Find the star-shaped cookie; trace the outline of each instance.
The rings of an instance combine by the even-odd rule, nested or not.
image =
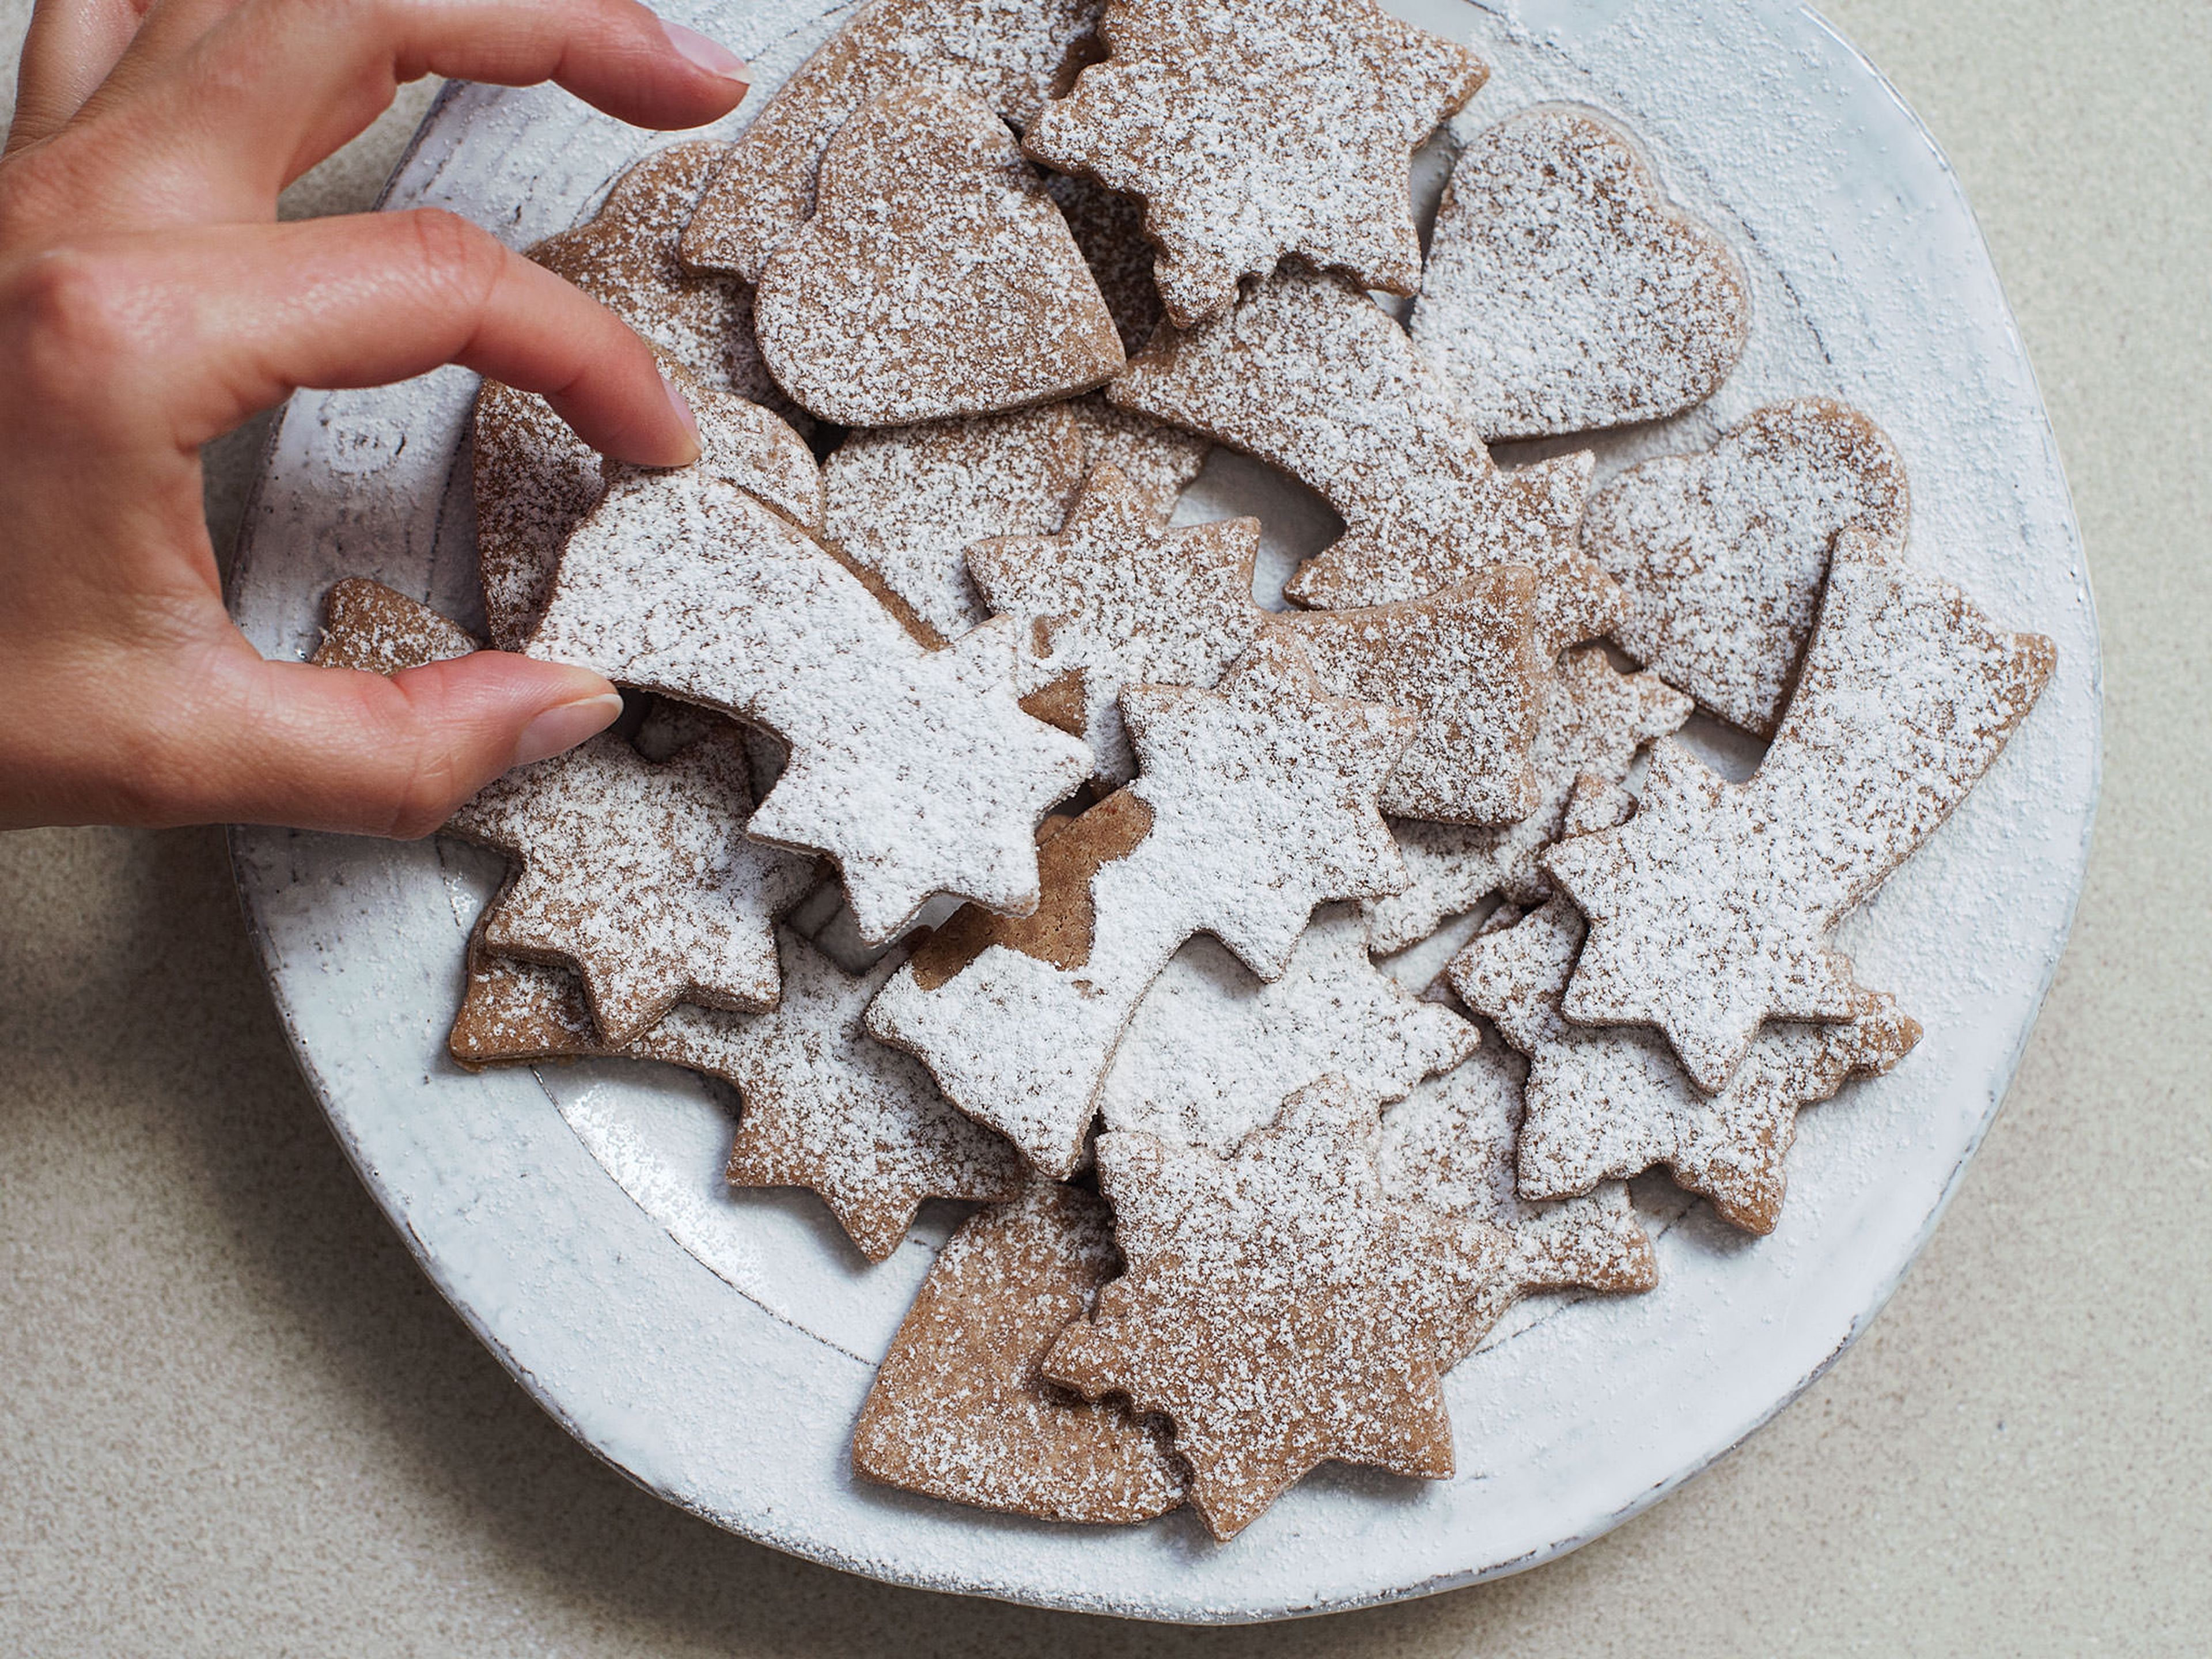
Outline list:
[[[1197,1146],[1174,1147],[1143,1133],[1108,1133],[1097,1144],[1099,1178],[1129,1271],[1101,1290],[1093,1319],[1074,1322],[1045,1357],[1043,1374],[1094,1399],[1113,1393],[1171,1420],[1176,1451],[1192,1466],[1191,1501],[1217,1539],[1234,1536],[1298,1478],[1327,1459],[1374,1465],[1403,1474],[1441,1479],[1453,1473],[1453,1446],[1438,1377],[1447,1310],[1494,1271],[1509,1243],[1489,1224],[1390,1201],[1375,1170],[1378,1108],[1340,1078],[1328,1078],[1289,1097],[1277,1117],[1224,1158]]]
[[[1569,796],[1581,777],[1619,783],[1645,743],[1678,730],[1692,712],[1692,701],[1650,672],[1626,675],[1613,668],[1601,647],[1567,653],[1545,686],[1543,714],[1532,757],[1536,805],[1523,818],[1503,827],[1487,829],[1402,818],[1392,825],[1413,879],[1406,890],[1367,902],[1376,951],[1400,951],[1428,936],[1446,916],[1473,909],[1493,892],[1521,905],[1540,902],[1551,889],[1537,860],[1559,836]]]
[[[867,1004],[900,962],[890,956],[863,976],[850,976],[787,928],[777,936],[785,990],[775,1011],[744,1018],[680,1007],[636,1041],[630,1052],[722,1078],[738,1088],[743,1109],[725,1176],[733,1187],[801,1187],[819,1194],[857,1247],[871,1261],[885,1260],[902,1240],[923,1198],[933,1196],[991,1202],[1012,1199],[1024,1185],[1021,1164],[1010,1145],[947,1106],[919,1063],[867,1036],[860,1023]]]
[[[745,1011],[775,1006],[780,981],[771,929],[775,917],[810,890],[816,880],[814,861],[750,840],[744,831],[753,807],[743,734],[726,724],[657,766],[643,759],[623,737],[604,734],[562,755],[503,775],[462,805],[446,825],[449,832],[493,848],[517,862],[517,873],[483,921],[483,944],[499,955],[572,965],[581,977],[602,1043],[613,1048],[629,1042],[682,1000]]]
[[[1321,494],[1345,520],[1345,534],[1297,572],[1285,592],[1296,601],[1325,610],[1371,605],[1440,593],[1493,564],[1527,564],[1539,576],[1539,642],[1548,654],[1605,633],[1620,615],[1619,586],[1577,547],[1591,459],[1587,452],[1562,456],[1508,472],[1497,466],[1471,418],[1398,325],[1354,283],[1293,264],[1261,283],[1227,315],[1188,330],[1165,329],[1108,389],[1112,402],[1208,435],[1291,473]]]
[[[1495,1269],[1449,1310],[1437,1364],[1445,1370],[1471,1352],[1516,1300],[1540,1292],[1580,1289],[1616,1293],[1649,1291],[1657,1281],[1656,1257],[1621,1184],[1612,1181],[1556,1201],[1532,1201],[1516,1190],[1516,1156],[1526,1133],[1523,1089],[1529,1066],[1518,1054],[1486,1043],[1445,1073],[1421,1084],[1385,1115],[1377,1161],[1384,1191],[1395,1200],[1487,1221],[1510,1241]]]
[[[1365,927],[1356,906],[1333,905],[1318,909],[1279,978],[1259,981],[1218,943],[1202,935],[1189,941],[1155,981],[1127,1026],[1099,1097],[1108,1131],[1140,1131],[1169,1144],[1198,1144],[1225,1157],[1251,1131],[1264,1124],[1287,1096],[1328,1074],[1342,1075],[1361,1096],[1385,1103],[1402,1098],[1426,1075],[1454,1067],[1474,1050],[1480,1039],[1474,1026],[1438,1003],[1417,997],[1371,965]]]
[[[750,825],[755,837],[828,854],[837,860],[861,934],[872,943],[894,937],[933,893],[947,890],[1006,912],[1025,912],[1036,903],[1035,826],[1048,807],[1072,792],[1091,769],[1087,747],[1021,711],[1014,683],[1017,642],[1010,625],[988,624],[944,651],[927,651],[851,571],[746,487],[756,434],[739,401],[702,392],[694,404],[707,453],[694,466],[662,472],[625,468],[567,544],[548,606],[530,645],[532,654],[589,665],[617,682],[660,692],[766,726],[790,745],[789,764]]]
[[[1589,1193],[1601,1182],[1665,1164],[1682,1187],[1708,1197],[1723,1219],[1753,1234],[1772,1231],[1787,1186],[1784,1164],[1801,1107],[1832,1097],[1847,1078],[1887,1073],[1916,1044],[1921,1032],[1887,995],[1860,991],[1850,1018],[1829,1024],[1774,1021],[1764,1026],[1722,1091],[1710,1095],[1693,1086],[1661,1039],[1641,1028],[1577,1026],[1561,1015],[1560,1002],[1585,933],[1582,917],[1566,900],[1557,897],[1523,919],[1480,934],[1448,969],[1466,1002],[1494,1021],[1507,1042],[1529,1057],[1526,1115],[1518,1142],[1518,1192],[1526,1200],[1553,1200]]]
[[[1402,22],[1368,0],[1109,0],[1100,24],[1109,58],[1081,72],[1070,95],[1044,107],[1025,141],[1030,154],[1057,170],[1085,174],[1146,202],[1145,233],[1160,251],[1155,274],[1165,310],[1181,325],[1218,314],[1233,303],[1240,277],[1268,275],[1288,253],[1349,272],[1366,286],[1410,295],[1420,283],[1421,253],[1410,207],[1411,153],[1480,88],[1488,71],[1472,51]]]
[[[1126,781],[1136,768],[1117,704],[1122,690],[1146,682],[1210,687],[1259,633],[1266,618],[1252,599],[1253,567],[1259,543],[1259,521],[1247,517],[1170,529],[1151,500],[1110,463],[1093,469],[1058,534],[978,541],[966,552],[969,572],[989,610],[1020,623],[1029,641],[1027,685],[1036,690],[1067,674],[1080,677],[1081,718],[1079,731],[1094,750],[1094,777],[1111,785]]]
[[[1544,867],[1590,920],[1591,928],[1563,1005],[1567,1018],[1583,1024],[1644,1024],[1662,1029],[1699,1089],[1720,1092],[1768,1018],[1842,1021],[1858,1018],[1863,996],[1830,939],[1833,928],[1940,824],[1994,761],[2052,672],[2056,653],[2046,638],[1998,631],[1957,587],[1906,566],[1896,550],[1850,530],[1838,538],[1819,622],[1787,714],[1756,774],[1744,783],[1726,782],[1671,739],[1656,746],[1640,810],[1625,827],[1565,841],[1545,855]]]
[[[1084,1403],[1039,1377],[1037,1363],[1066,1327],[1091,1310],[1099,1286],[1121,1269],[1107,1209],[1095,1194],[1054,1182],[1036,1182],[1015,1201],[978,1212],[963,1224],[939,1254],[881,1364],[854,1429],[852,1454],[855,1473],[879,1483],[962,1503],[1057,1521],[1123,1524],[1148,1519],[1182,1505],[1185,1482],[1155,1425],[1111,1403]]]
[[[1213,690],[1146,685],[1124,692],[1121,705],[1142,768],[1138,780],[1080,816],[1040,849],[1045,894],[1034,918],[1011,921],[969,907],[923,944],[869,1010],[870,1030],[921,1058],[955,1105],[1012,1139],[1040,1171],[1063,1179],[1075,1169],[1117,1041],[1147,988],[1194,933],[1211,932],[1263,979],[1279,976],[1316,903],[1395,890],[1404,876],[1376,802],[1413,728],[1411,718],[1385,707],[1329,697],[1294,641],[1271,635],[1255,644]]]

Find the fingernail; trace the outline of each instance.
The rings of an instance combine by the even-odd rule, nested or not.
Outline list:
[[[663,370],[661,378],[672,407],[691,440],[691,453],[678,465],[688,465],[703,454],[703,446],[695,413],[686,397],[670,376]]]
[[[749,88],[750,82],[746,64],[738,55],[708,37],[678,23],[661,19],[661,25],[672,46],[688,61],[709,74]]]
[[[623,713],[623,700],[618,694],[605,693],[554,707],[535,716],[520,735],[509,765],[515,768],[544,760],[573,748],[606,728]]]

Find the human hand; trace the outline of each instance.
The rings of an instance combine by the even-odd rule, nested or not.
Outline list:
[[[518,86],[549,79],[619,118],[658,128],[696,125],[722,116],[744,96],[743,64],[723,49],[627,0],[38,0],[0,178],[0,823],[259,822],[405,836],[426,834],[491,776],[581,742],[619,713],[615,689],[591,672],[491,652],[384,678],[263,659],[228,618],[203,512],[198,447],[301,387],[371,386],[456,362],[547,398],[584,439],[612,457],[650,466],[683,465],[699,453],[690,412],[644,343],[607,309],[456,216],[427,210],[276,224],[277,192],[368,126],[404,82],[429,73]]]

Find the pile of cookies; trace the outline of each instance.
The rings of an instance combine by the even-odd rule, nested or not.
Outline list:
[[[1589,112],[1540,106],[1462,146],[1425,255],[1410,207],[1411,158],[1485,80],[1473,52],[1349,0],[872,0],[736,141],[665,149],[617,181],[594,219],[533,253],[630,319],[688,387],[706,453],[673,472],[603,463],[532,396],[486,385],[473,435],[484,630],[493,646],[588,665],[636,693],[629,719],[578,750],[495,781],[447,826],[506,856],[511,873],[471,938],[452,1051],[465,1065],[623,1054],[690,1067],[733,1085],[742,1104],[728,1181],[812,1189],[870,1261],[896,1249],[925,1198],[978,1205],[936,1260],[854,1430],[853,1466],[866,1480],[1037,1517],[1127,1523],[1188,1504],[1224,1540],[1325,1459],[1437,1478],[1454,1468],[1440,1377],[1523,1295],[1649,1289],[1656,1260],[1623,1181],[1659,1165],[1738,1229],[1775,1228],[1796,1111],[1904,1057],[1921,1028],[1834,946],[1834,929],[1958,805],[2032,707],[2054,659],[1907,556],[1905,465],[1866,416],[1817,396],[1759,410],[1705,452],[1644,461],[1597,487],[1587,449],[1503,467],[1491,447],[1678,416],[1727,380],[1753,327],[1748,280],[1719,235],[1673,203],[1630,137]],[[1344,524],[1271,609],[1255,599],[1255,520],[1174,521],[1179,496],[1219,443],[1309,485]],[[370,581],[331,592],[322,662],[384,672],[479,648],[474,634]],[[1674,736],[1694,715],[1768,742],[1747,779],[1723,779]],[[1376,964],[1449,927],[1467,940],[1422,995]]]

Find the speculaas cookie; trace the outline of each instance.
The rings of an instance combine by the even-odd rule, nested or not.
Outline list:
[[[1297,1480],[1327,1459],[1367,1464],[1413,1477],[1447,1478],[1454,1470],[1452,1437],[1438,1379],[1447,1311],[1494,1272],[1509,1243],[1488,1223],[1389,1200],[1376,1170],[1378,1105],[1334,1076],[1289,1097],[1273,1121],[1248,1136],[1229,1157],[1135,1132],[1109,1133],[1097,1141],[1098,1176],[1129,1271],[1101,1290],[1093,1317],[1073,1323],[1044,1358],[1042,1374],[1093,1399],[1114,1394],[1173,1423],[1175,1450],[1192,1468],[1190,1501],[1217,1538],[1231,1538]]]
[[[1410,205],[1412,151],[1474,94],[1488,72],[1473,51],[1403,22],[1364,0],[1109,0],[1100,23],[1109,57],[1083,70],[1069,96],[1045,106],[1026,137],[1029,152],[1058,171],[1085,174],[1146,203],[1145,233],[1160,251],[1155,277],[1167,313],[1186,326],[1233,304],[1240,277],[1268,276],[1285,254],[1348,271],[1366,286],[1409,295],[1420,285],[1421,255]]]
[[[1417,735],[1401,757],[1381,799],[1387,813],[1462,823],[1507,823],[1525,816],[1536,804],[1537,779],[1533,766],[1550,654],[1540,644],[1540,589],[1535,574],[1524,565],[1504,565],[1477,570],[1450,588],[1426,597],[1359,609],[1292,613],[1275,618],[1271,626],[1306,647],[1324,683],[1334,695],[1397,706],[1418,718]]]
[[[1644,744],[1678,730],[1692,711],[1692,701],[1650,672],[1626,675],[1612,667],[1601,647],[1568,653],[1545,685],[1543,713],[1532,757],[1536,805],[1513,824],[1486,828],[1402,819],[1392,825],[1413,881],[1404,891],[1366,902],[1376,951],[1401,950],[1428,936],[1446,916],[1473,909],[1493,892],[1522,905],[1542,902],[1550,886],[1537,860],[1560,834],[1567,802],[1579,776],[1621,781]]]
[[[1727,380],[1748,338],[1751,298],[1741,268],[1717,234],[1669,201],[1650,167],[1626,135],[1587,112],[1542,106],[1515,115],[1475,136],[1460,153],[1438,212],[1411,329],[1415,343],[1443,373],[1483,434],[1492,441],[1571,434],[1670,417],[1703,403]]]
[[[1384,1103],[1402,1099],[1425,1075],[1452,1068],[1475,1049],[1480,1038],[1474,1026],[1437,1002],[1419,998],[1372,966],[1365,927],[1356,906],[1332,905],[1318,908],[1279,978],[1259,981],[1217,942],[1202,935],[1189,941],[1152,985],[1127,1029],[1098,1098],[1107,1131],[1140,1130],[1167,1144],[1198,1144],[1225,1157],[1249,1133],[1267,1122],[1285,1097],[1328,1074],[1341,1075],[1363,1096]]]
[[[482,647],[479,640],[433,609],[369,579],[353,577],[336,582],[325,595],[324,635],[312,660],[318,665],[389,675],[436,661],[465,656]]]
[[[1764,1026],[1723,1091],[1711,1096],[1693,1086],[1661,1038],[1637,1026],[1584,1027],[1566,1020],[1559,1006],[1585,932],[1582,918],[1568,901],[1557,897],[1523,918],[1479,935],[1448,969],[1455,989],[1530,1061],[1517,1157],[1518,1192],[1528,1200],[1559,1199],[1589,1193],[1600,1182],[1664,1164],[1680,1186],[1710,1198],[1722,1218],[1752,1233],[1770,1233],[1778,1218],[1786,1184],[1784,1164],[1800,1108],[1832,1097],[1847,1078],[1886,1073],[1916,1044],[1921,1030],[1886,994],[1861,991],[1853,1017],[1834,1023],[1773,1021]]]
[[[696,465],[673,471],[621,469],[602,501],[568,540],[532,653],[591,666],[611,678],[767,726],[790,745],[790,762],[750,824],[753,836],[836,858],[863,936],[878,942],[895,935],[933,893],[949,890],[1002,911],[1024,912],[1037,902],[1034,829],[1047,808],[1072,791],[1090,769],[1085,746],[1020,711],[1013,682],[1017,642],[1005,625],[988,624],[946,651],[926,650],[856,576],[748,489],[757,432],[741,400],[702,392],[696,408],[706,453]]]
[[[1117,699],[1125,689],[1148,682],[1210,688],[1259,634],[1267,618],[1252,599],[1253,569],[1261,533],[1258,520],[1244,518],[1170,528],[1150,500],[1109,463],[1092,470],[1060,530],[1053,535],[976,541],[966,552],[968,571],[988,610],[1019,623],[1026,641],[1024,690],[1034,693],[1073,675],[1079,716],[1066,724],[1091,745],[1095,779],[1115,786],[1133,775],[1136,762],[1121,721]]]
[[[1592,923],[1562,1006],[1577,1024],[1646,1024],[1663,1030],[1694,1083],[1709,1094],[1724,1088],[1768,1018],[1844,1021],[1859,1017],[1863,1000],[1845,958],[1830,946],[1831,931],[1942,822],[1993,762],[2049,678],[2056,657],[2049,640],[1997,630],[1958,588],[1905,564],[1898,550],[1849,530],[1838,538],[1818,622],[1788,711],[1756,774],[1742,784],[1725,781],[1670,738],[1656,747],[1641,808],[1625,827],[1566,840],[1545,854],[1544,867]]]
[[[1108,390],[1112,402],[1208,435],[1289,472],[1320,493],[1346,521],[1346,533],[1296,573],[1286,591],[1297,602],[1327,609],[1377,605],[1439,593],[1493,564],[1524,563],[1539,574],[1540,644],[1550,653],[1605,633],[1620,614],[1618,586],[1576,545],[1591,459],[1579,453],[1506,472],[1498,467],[1472,422],[1399,326],[1354,284],[1292,264],[1261,283],[1226,316],[1188,331],[1165,329]]]
[[[818,416],[854,426],[888,426],[1017,408],[1086,391],[1108,380],[1126,362],[1118,331],[1069,228],[1001,121],[987,106],[963,94],[914,85],[879,94],[842,128],[821,161],[817,213],[773,254],[760,276],[754,318],[763,358],[786,394]]]
[[[497,777],[453,813],[447,831],[493,848],[516,862],[516,874],[482,921],[483,943],[496,955],[571,965],[580,975],[601,1042],[611,1048],[629,1042],[681,1001],[744,1011],[775,1006],[781,986],[772,930],[775,919],[817,884],[814,861],[747,838],[753,799],[743,734],[726,722],[659,765],[645,760],[623,736],[605,733],[569,751]]]
[[[1001,537],[1048,537],[1060,529],[1084,477],[1097,465],[1113,465],[1161,518],[1203,463],[1208,441],[1116,408],[1094,395],[1024,410],[855,432],[823,463],[826,538],[847,562],[902,600],[937,644],[960,637],[988,618],[965,566],[965,550],[974,542]]]
[[[482,924],[471,941],[466,994],[448,1038],[449,1051],[465,1066],[595,1055],[660,1060],[721,1079],[737,1090],[742,1107],[724,1178],[733,1187],[798,1187],[817,1194],[866,1258],[882,1261],[901,1243],[921,1202],[929,1196],[996,1203],[1018,1194],[1024,1178],[1018,1158],[1006,1142],[950,1108],[917,1062],[867,1037],[860,1023],[867,1003],[901,958],[894,953],[862,975],[848,974],[787,926],[776,930],[783,993],[774,1012],[744,1014],[685,1003],[625,1043],[605,1042],[590,1017],[581,980],[563,968],[501,957],[483,945]]]
[[[1414,724],[1395,709],[1328,696],[1295,641],[1272,635],[1255,644],[1212,691],[1149,685],[1125,691],[1121,705],[1143,773],[1042,846],[1046,896],[1033,917],[1012,921],[968,907],[923,945],[870,1008],[870,1030],[921,1057],[956,1106],[1011,1138],[1041,1172],[1064,1180],[1079,1160],[1101,1085],[1124,1027],[1152,981],[1192,934],[1210,931],[1264,979],[1280,975],[1316,903],[1390,891],[1405,879],[1376,801]]]
[[[1024,1184],[1021,1164],[1010,1145],[946,1105],[922,1066],[868,1036],[860,1024],[866,1005],[902,959],[894,953],[862,976],[849,975],[789,929],[777,933],[785,994],[775,1011],[749,1018],[722,1017],[705,1009],[679,1008],[635,1042],[631,1052],[721,1078],[738,1091],[743,1108],[725,1177],[734,1187],[801,1187],[818,1194],[864,1256],[881,1261],[897,1248],[926,1196],[994,1202],[1014,1198]]]
[[[1155,277],[1156,252],[1144,236],[1144,204],[1079,175],[1053,173],[1045,179],[1046,188],[1060,209],[1095,276],[1127,355],[1134,355],[1149,341],[1164,315]]]
[[[1627,604],[1614,634],[1623,647],[1722,718],[1764,737],[1773,733],[1815,617],[1834,536],[1852,526],[1887,542],[1904,540],[1910,504],[1904,465],[1886,436],[1866,416],[1826,398],[1805,398],[1759,410],[1704,453],[1660,457],[1629,469],[1592,497],[1584,520],[1583,547],[1622,584]]]
[[[720,143],[691,142],[658,150],[619,178],[591,221],[534,245],[529,256],[609,306],[662,351],[672,371],[686,381],[740,394],[809,428],[811,420],[787,403],[762,364],[755,341],[750,287],[726,277],[691,273],[676,258],[676,244],[706,183],[727,151]],[[599,457],[573,434],[542,397],[488,380],[479,396],[471,459],[479,553],[489,634],[498,647],[519,650],[541,608],[562,543],[603,491]]]
[[[1165,1449],[1160,1428],[1111,1403],[1086,1403],[1039,1377],[1037,1362],[1069,1324],[1091,1311],[1099,1287],[1121,1269],[1106,1206],[1093,1193],[1057,1183],[1036,1182],[1016,1200],[969,1217],[941,1251],[885,1355],[855,1426],[851,1451],[855,1472],[875,1482],[963,1503],[1057,1521],[1128,1524],[1176,1509],[1184,1500],[1184,1472]]]
[[[844,557],[894,592],[943,641],[957,639],[986,620],[989,613],[975,593],[963,561],[969,544],[994,536],[1042,536],[1058,531],[1086,469],[1087,447],[1067,403],[995,415],[863,431],[852,434],[823,465],[826,501],[825,537]]]
[[[1532,1201],[1516,1189],[1516,1154],[1525,1130],[1523,1091],[1528,1063],[1509,1049],[1487,1042],[1443,1074],[1420,1084],[1385,1115],[1376,1161],[1385,1194],[1395,1200],[1488,1222],[1507,1239],[1492,1268],[1447,1307],[1441,1326],[1438,1364],[1446,1370],[1473,1350],[1515,1302],[1538,1292],[1578,1290],[1623,1294],[1650,1290],[1657,1281],[1656,1256],[1621,1184],[1610,1181],[1557,1201]]]
[[[769,255],[816,212],[817,166],[832,137],[873,97],[908,83],[923,83],[963,91],[1019,126],[1027,126],[1046,100],[1070,86],[1078,70],[1097,55],[1096,25],[1100,0],[872,0],[792,76],[739,137],[690,221],[682,245],[683,258],[698,268],[733,271],[757,281]]]

